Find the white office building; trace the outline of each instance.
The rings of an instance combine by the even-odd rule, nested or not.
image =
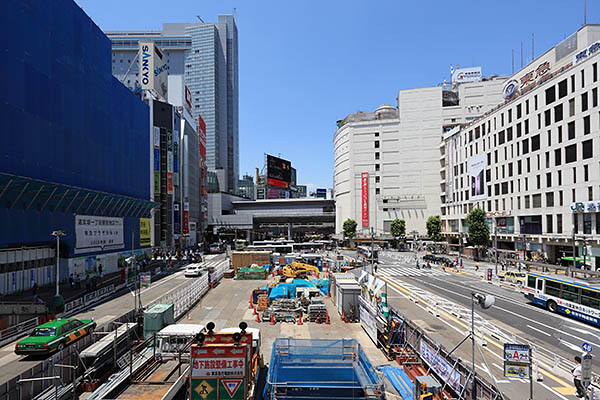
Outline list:
[[[443,198],[440,186],[440,169],[444,161],[441,147],[444,131],[478,117],[501,101],[501,92],[505,77],[496,76],[482,78],[480,68],[454,70],[453,83],[426,88],[400,90],[398,96],[398,106],[383,105],[373,112],[361,112],[350,115],[338,122],[338,129],[334,135],[334,191],[336,203],[336,234],[342,234],[344,220],[353,219],[358,223],[358,235],[370,235],[371,227],[377,237],[390,232],[390,222],[397,218],[406,220],[407,232],[417,231],[422,235],[426,234],[425,223],[428,216],[439,215]],[[467,78],[461,73],[468,72],[472,72]]]
[[[598,66],[600,50],[600,25],[585,25],[571,36],[536,59],[509,78],[503,88],[504,102],[482,117],[447,133],[444,139],[444,163],[441,173],[444,204],[441,208],[444,230],[449,242],[457,244],[460,235],[467,232],[465,220],[469,212],[476,207],[485,210],[491,230],[498,232],[498,247],[508,252],[517,251],[531,258],[546,257],[553,262],[573,255],[573,234],[577,238],[577,255],[586,257],[594,267],[600,265],[600,113],[598,94]]]

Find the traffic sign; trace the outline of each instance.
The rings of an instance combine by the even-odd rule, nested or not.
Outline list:
[[[592,347],[590,343],[585,342],[582,344],[582,348],[584,352],[591,353],[592,351]]]

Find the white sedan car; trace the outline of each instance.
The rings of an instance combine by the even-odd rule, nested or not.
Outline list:
[[[191,264],[185,269],[184,274],[185,277],[197,277],[202,275],[203,270],[200,264]]]

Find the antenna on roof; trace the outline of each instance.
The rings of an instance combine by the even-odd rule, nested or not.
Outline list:
[[[199,15],[195,16],[203,23],[205,23],[205,21],[203,21],[203,20]]]

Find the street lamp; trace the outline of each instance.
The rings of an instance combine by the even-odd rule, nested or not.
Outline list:
[[[491,308],[495,302],[495,297],[491,295],[487,295],[473,292],[471,294],[471,330],[472,352],[472,383],[473,399],[475,399],[475,346],[474,319],[475,302],[476,303],[484,310]]]
[[[58,230],[57,231],[53,231],[51,235],[56,237],[56,296],[59,296],[59,284],[60,278],[59,259],[59,247],[60,237],[67,235],[64,231]]]

